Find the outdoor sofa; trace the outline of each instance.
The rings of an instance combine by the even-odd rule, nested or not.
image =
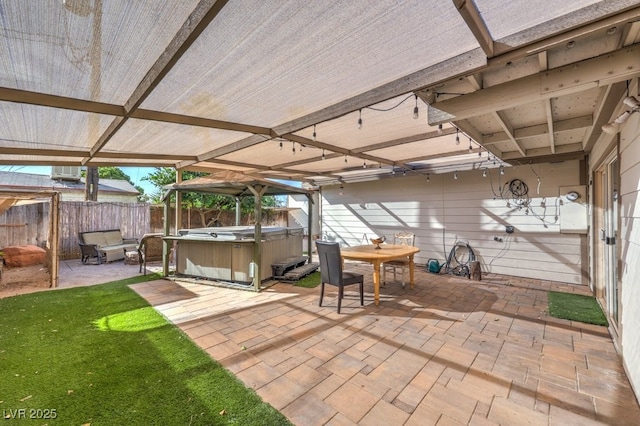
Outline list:
[[[120,229],[114,230],[79,232],[79,242],[82,254],[82,263],[86,264],[90,258],[96,258],[98,264],[105,262],[109,262],[124,259],[125,255],[128,250],[137,250],[138,241],[134,238],[123,238]]]

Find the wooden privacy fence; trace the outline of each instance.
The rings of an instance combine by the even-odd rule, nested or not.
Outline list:
[[[46,202],[15,206],[8,209],[0,215],[0,250],[4,247],[16,245],[35,245],[39,247],[45,248],[47,242],[49,231],[49,211],[51,202]]]
[[[163,206],[154,206],[144,203],[61,201],[60,206],[59,256],[61,260],[80,258],[81,254],[79,248],[78,233],[87,231],[121,229],[123,237],[140,239],[145,233],[156,232],[163,232]],[[9,246],[34,245],[45,248],[49,233],[50,201],[12,207],[0,215],[0,249]],[[201,214],[196,209],[184,209],[182,228],[200,227],[215,224],[219,226],[235,225],[235,212],[210,212],[204,217],[205,225]],[[286,209],[280,210],[266,210],[263,216],[263,226],[305,226],[294,222]],[[170,212],[171,232],[175,232],[175,213],[173,207]],[[252,222],[252,217],[242,215],[241,224],[245,225]]]
[[[123,237],[140,239],[144,233],[148,233],[150,221],[149,205],[144,203],[118,203],[63,201],[60,205],[59,259],[68,259],[81,258],[78,237],[79,232],[98,230],[121,229]],[[49,232],[50,202],[37,203],[12,207],[0,216],[0,248],[9,246],[34,245],[45,248]]]
[[[78,258],[81,256],[79,247],[78,232],[119,229],[124,238],[135,238],[140,239],[144,234],[149,232],[149,205],[145,203],[89,202],[61,202],[60,251],[60,259]]]
[[[196,228],[212,226],[231,226],[236,225],[236,217],[234,211],[208,210],[203,215],[199,209],[183,208],[182,213],[182,222],[179,228],[184,229]],[[294,226],[293,221],[286,209],[264,209],[262,216],[262,226]],[[158,205],[152,205],[150,208],[150,226],[151,232],[158,232],[160,233],[164,231],[164,206]],[[248,215],[242,214],[240,220],[240,225],[245,225],[254,224],[253,215]],[[170,210],[170,233],[176,233],[175,226],[175,210],[172,206]]]

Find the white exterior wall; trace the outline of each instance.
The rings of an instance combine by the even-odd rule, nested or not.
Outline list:
[[[113,194],[102,192],[98,192],[98,202],[111,202],[138,203],[137,195],[119,194],[113,193]],[[84,195],[85,196],[84,192],[61,192],[61,201],[85,201]]]
[[[640,206],[639,202],[640,186],[640,114],[633,114],[629,120],[625,123],[620,134],[620,145],[621,201],[620,210],[621,216],[620,231],[621,257],[620,262],[621,284],[621,345],[623,360],[630,382],[640,400]]]
[[[570,161],[556,164],[541,164],[505,168],[505,176],[500,176],[498,169],[489,170],[491,177],[482,178],[482,171],[459,172],[457,181],[453,179],[453,174],[431,175],[429,181],[422,175],[347,184],[322,188],[322,239],[338,241],[346,247],[370,242],[367,239],[384,234],[389,240],[397,231],[410,231],[416,233],[416,245],[422,250],[416,256],[416,263],[423,264],[430,258],[436,258],[443,264],[456,240],[468,242],[481,262],[483,271],[525,277],[586,285],[587,245],[586,228],[577,233],[565,233],[568,223],[587,224],[586,188],[579,186],[579,161]],[[511,200],[509,208],[506,201],[493,195],[499,193],[498,187],[516,178],[528,184],[531,210],[518,209]],[[567,187],[580,188],[581,198],[577,213],[568,209],[569,204],[564,197]],[[505,225],[515,226],[515,232],[509,235],[505,232]],[[495,241],[494,237],[501,238],[502,242]]]

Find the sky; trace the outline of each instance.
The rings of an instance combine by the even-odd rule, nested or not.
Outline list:
[[[141,179],[154,171],[154,168],[148,167],[119,167],[123,172],[128,175],[133,183],[142,187],[146,194],[152,194],[155,190],[155,186],[148,181]],[[27,166],[17,165],[15,166],[0,166],[0,171],[8,171],[44,175],[50,175],[51,171],[51,166]]]

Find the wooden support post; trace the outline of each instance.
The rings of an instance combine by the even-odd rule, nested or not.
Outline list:
[[[170,191],[165,197],[164,210],[164,236],[168,236],[170,233],[170,229],[171,225],[170,220],[170,216],[171,194],[174,191]],[[170,253],[169,244],[170,244],[169,240],[163,239],[163,276],[166,277],[169,275],[169,251]]]
[[[50,214],[49,252],[50,260],[49,270],[50,274],[50,287],[54,288],[58,287],[59,279],[59,239],[60,217],[60,192],[54,192],[51,197]]]

